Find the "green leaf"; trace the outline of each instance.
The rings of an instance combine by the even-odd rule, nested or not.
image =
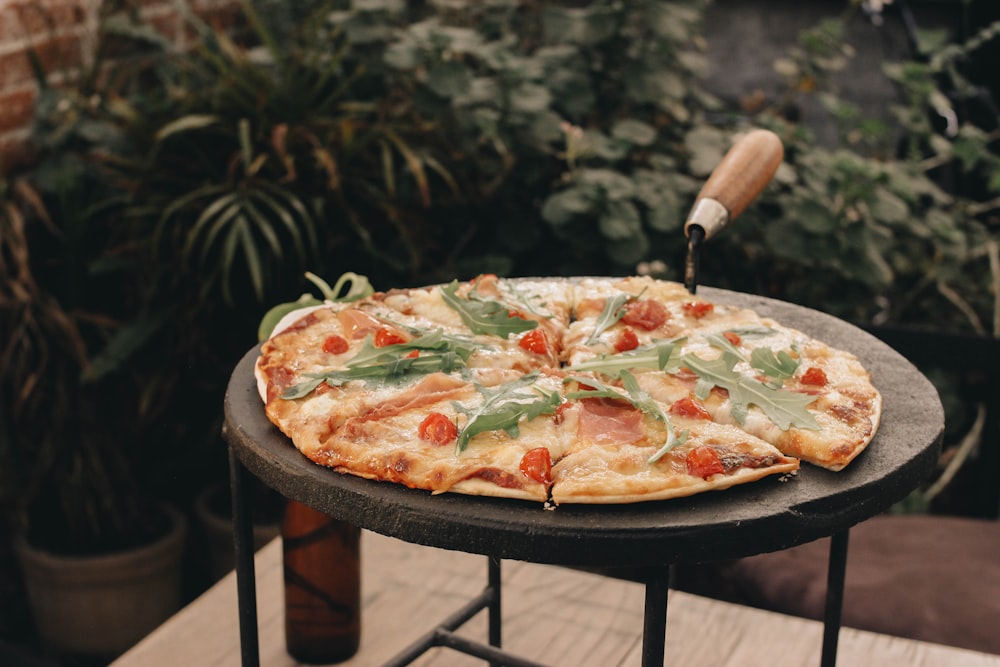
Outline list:
[[[457,97],[468,92],[471,85],[472,77],[467,67],[458,61],[446,61],[436,65],[429,71],[427,81],[428,85],[434,92],[442,97],[449,98]]]
[[[323,382],[335,387],[353,380],[376,380],[381,381],[400,378],[404,376],[420,375],[438,372],[448,373],[465,367],[465,362],[462,355],[451,349],[433,349],[413,358],[407,354],[415,348],[404,349],[401,345],[397,350],[376,356],[372,355],[371,350],[386,351],[390,346],[383,348],[375,348],[367,339],[364,346],[357,356],[365,355],[367,363],[352,364],[352,360],[347,363],[348,368],[329,371],[321,373],[307,373],[302,376],[310,379],[288,388],[281,396],[286,400],[292,400],[306,396]]]
[[[655,140],[657,136],[657,132],[654,127],[644,122],[634,119],[624,119],[615,123],[611,130],[612,137],[626,141],[634,145],[643,146],[651,145]]]
[[[679,230],[684,221],[683,214],[683,206],[677,192],[675,182],[665,174],[649,169],[641,169],[634,172],[632,179],[635,185],[635,197],[648,209],[647,220],[651,228],[660,232],[670,232]]]
[[[631,147],[628,142],[608,136],[598,130],[590,129],[586,129],[584,133],[582,144],[586,147],[588,154],[592,154],[596,157],[611,162],[617,162],[622,160],[628,156]]]
[[[632,298],[630,294],[622,293],[613,297],[607,298],[603,308],[595,323],[595,329],[585,342],[585,345],[591,345],[596,342],[598,338],[602,333],[615,324],[623,317],[626,311],[625,304]]]
[[[240,236],[242,251],[247,267],[254,293],[258,300],[262,300],[264,296],[264,272],[261,261],[259,250],[255,242],[249,226],[242,226]]]
[[[715,168],[721,160],[728,147],[725,135],[719,130],[703,125],[697,125],[684,138],[685,148],[690,156],[689,169],[694,176],[701,177],[707,177]]]
[[[365,298],[373,294],[374,290],[367,277],[353,272],[345,272],[337,280],[333,288],[329,287],[327,283],[313,273],[306,272],[306,278],[318,286],[326,299],[335,302],[351,302]],[[347,292],[341,295],[345,285],[349,285]]]
[[[630,351],[611,355],[604,355],[568,366],[565,370],[580,372],[596,372],[617,379],[623,371],[638,368],[647,368],[669,372],[678,366],[677,347],[685,339],[681,338],[668,341],[658,341],[649,345],[642,346]]]
[[[626,370],[622,370],[620,375],[625,394],[592,378],[569,375],[563,382],[574,381],[592,388],[570,392],[565,396],[570,399],[599,398],[607,398],[625,400],[644,413],[664,423],[666,430],[666,438],[664,444],[648,459],[648,463],[652,464],[671,449],[684,442],[688,434],[687,430],[678,437],[669,419],[658,402],[644,390],[640,386],[634,376]]]
[[[613,241],[633,240],[638,238],[642,233],[641,217],[635,205],[628,201],[610,201],[604,213],[599,219],[599,229],[604,237]]]
[[[445,335],[441,329],[435,329],[424,333],[409,341],[375,348],[371,335],[366,338],[357,354],[344,364],[349,368],[360,367],[376,363],[381,363],[406,357],[414,351],[423,352],[454,352],[465,362],[480,346],[467,339]]]
[[[738,423],[743,424],[749,405],[755,405],[782,430],[787,430],[792,426],[813,430],[821,428],[807,408],[816,398],[806,394],[772,388],[754,379],[742,376],[733,370],[737,357],[725,353],[716,359],[706,360],[689,353],[682,356],[681,364],[689,368],[700,377],[695,393],[699,398],[706,399],[713,385],[728,390],[731,404],[731,414]]]
[[[575,217],[589,214],[595,209],[596,203],[592,189],[574,186],[557,192],[549,196],[543,204],[541,212],[543,219],[555,226],[565,225]]]
[[[87,383],[97,381],[121,367],[136,351],[140,349],[160,331],[168,320],[165,314],[159,313],[140,318],[118,329],[108,341],[104,348],[92,359],[81,375],[81,382]]]
[[[799,203],[792,215],[798,218],[798,222],[804,230],[813,234],[822,235],[833,233],[837,228],[838,222],[829,207],[825,205],[820,201],[813,199],[809,199]]]
[[[552,96],[548,89],[542,86],[535,84],[525,83],[510,91],[510,103],[513,110],[525,113],[539,113],[548,109],[552,101]]]
[[[621,9],[615,6],[603,7],[598,6],[584,7],[557,7],[549,5],[545,7],[543,18],[543,34],[548,44],[573,43],[584,45],[596,45],[615,36],[620,20],[618,16]]]
[[[512,437],[517,437],[522,420],[529,421],[543,414],[553,414],[563,401],[558,392],[547,392],[535,387],[530,387],[540,375],[537,371],[527,374],[512,382],[506,383],[495,389],[488,389],[480,386],[476,388],[487,398],[478,408],[471,409],[459,403],[453,403],[456,409],[470,417],[459,434],[456,446],[456,456],[465,450],[471,438],[480,433],[501,430],[506,432]],[[529,387],[530,391],[521,391]]]
[[[401,70],[407,70],[415,68],[422,63],[422,55],[419,45],[414,41],[410,39],[403,39],[389,45],[385,50],[383,58],[383,62],[390,67]]]
[[[783,350],[776,353],[769,348],[761,347],[752,349],[750,363],[752,367],[762,372],[769,377],[781,380],[792,377],[799,365],[798,360],[794,358],[787,352]]]
[[[909,207],[904,200],[892,192],[884,188],[879,187],[875,189],[875,199],[872,209],[873,215],[880,221],[897,224],[906,222],[912,216]]]
[[[439,288],[445,303],[459,314],[464,324],[475,334],[485,334],[499,336],[505,338],[512,334],[519,333],[533,329],[539,325],[536,321],[523,319],[519,317],[512,316],[511,311],[502,304],[494,300],[462,298],[456,294],[459,286],[457,279],[447,286]]]
[[[297,301],[284,303],[274,306],[267,311],[260,322],[258,329],[258,341],[263,341],[269,338],[275,327],[286,315],[297,310],[308,307],[321,305],[323,302],[315,298],[308,294],[303,294]]]
[[[631,178],[620,172],[610,169],[583,169],[578,172],[580,183],[599,187],[609,200],[622,200],[627,199],[635,195],[636,191],[635,185]]]
[[[650,239],[640,227],[634,235],[628,238],[616,239],[608,239],[606,248],[608,256],[611,260],[624,267],[634,267],[635,263],[646,257],[650,249]]]

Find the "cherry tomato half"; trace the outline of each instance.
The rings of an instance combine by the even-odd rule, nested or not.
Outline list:
[[[421,439],[432,443],[441,446],[449,444],[455,441],[458,435],[458,430],[456,424],[447,415],[437,412],[431,412],[421,423],[418,428],[418,435]]]
[[[374,343],[375,347],[385,347],[390,345],[402,343],[406,342],[406,338],[394,330],[384,327],[382,327],[376,331],[374,338]]]
[[[620,333],[614,345],[614,350],[619,353],[632,350],[638,347],[639,341],[635,332],[631,329],[625,327]]]
[[[679,400],[672,404],[669,410],[670,414],[681,416],[709,420],[711,419],[711,415],[700,402],[690,397],[686,397]]]
[[[821,368],[813,366],[806,370],[801,379],[802,384],[806,385],[823,387],[828,383],[828,379],[825,373]]]
[[[682,307],[685,314],[690,317],[697,319],[704,317],[710,314],[714,311],[714,305],[710,303],[701,301],[685,302]]]
[[[338,335],[331,335],[324,340],[322,346],[323,351],[332,354],[342,354],[349,349],[349,345],[346,339]]]
[[[705,445],[700,445],[689,451],[686,457],[686,465],[688,474],[706,479],[712,475],[724,472],[724,467],[717,453],[712,447]]]
[[[520,470],[524,475],[533,480],[543,484],[548,484],[552,482],[551,471],[551,456],[548,449],[544,447],[539,447],[527,451],[522,458],[520,464]]]
[[[544,355],[549,353],[549,345],[547,337],[543,330],[537,328],[529,331],[522,336],[518,342],[519,347],[535,354]]]

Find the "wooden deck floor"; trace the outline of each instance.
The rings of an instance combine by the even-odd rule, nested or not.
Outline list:
[[[644,586],[559,567],[503,561],[503,648],[554,667],[640,666]],[[354,658],[342,665],[373,667],[384,663],[482,590],[487,581],[486,557],[423,547],[367,532],[363,536],[363,627],[361,648]],[[797,667],[819,664],[822,626],[818,623],[670,591],[665,663],[687,667]],[[235,574],[229,575],[116,661],[112,667],[208,666],[227,667],[240,665]],[[1000,657],[844,628],[840,636],[838,665],[892,667],[1000,667]],[[256,554],[261,664],[265,667],[291,667],[297,664],[284,651],[280,540],[275,540]],[[485,662],[448,649],[434,648],[412,664],[422,667],[482,667]],[[461,629],[461,634],[486,641],[486,618],[483,612]]]

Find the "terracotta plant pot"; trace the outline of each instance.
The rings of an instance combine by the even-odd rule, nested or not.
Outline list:
[[[170,518],[170,531],[158,541],[131,550],[93,556],[64,556],[36,549],[22,539],[15,540],[15,550],[23,575],[31,610],[40,639],[50,649],[61,653],[111,658],[122,653],[176,612],[182,605],[182,560],[188,530],[186,518],[174,509],[164,507]]]

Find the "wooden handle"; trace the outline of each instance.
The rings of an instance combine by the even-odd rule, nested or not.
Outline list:
[[[733,222],[763,190],[771,180],[783,158],[783,145],[778,136],[771,131],[759,129],[749,132],[735,143],[712,173],[700,192],[698,198],[711,198],[720,202],[729,211],[729,221]]]

